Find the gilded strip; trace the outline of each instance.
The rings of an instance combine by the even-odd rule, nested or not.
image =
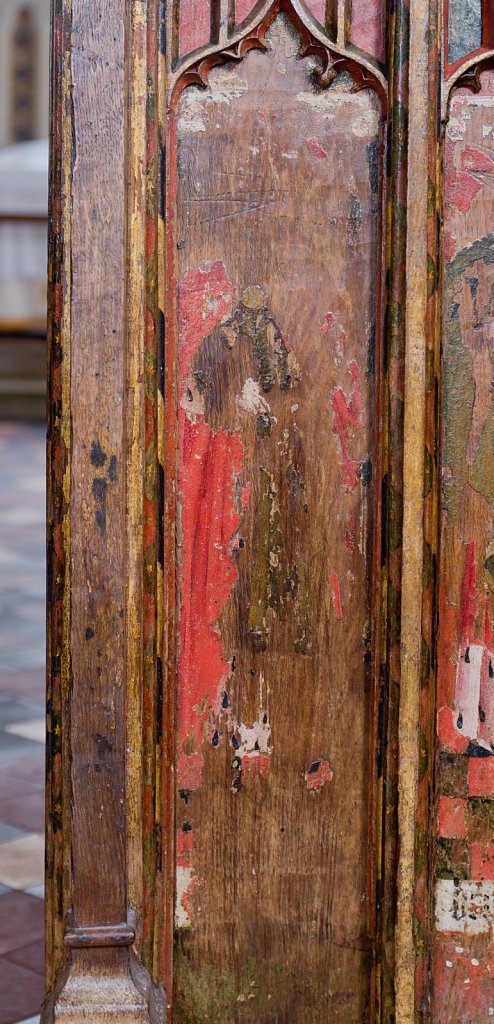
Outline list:
[[[70,296],[71,267],[70,206],[71,180],[71,150],[70,57],[67,43],[71,13],[61,2],[54,7],[51,112],[49,298],[48,334],[49,374],[47,469],[48,606],[47,637],[47,752],[46,923],[46,988],[54,986],[59,969],[66,956],[63,944],[66,911],[71,904],[70,799],[70,525],[69,509],[70,491],[70,345],[71,319]]]
[[[127,531],[126,600],[127,634],[126,668],[127,676],[126,705],[127,753],[126,762],[127,882],[128,903],[137,914],[137,944],[140,949],[144,898],[142,879],[142,844],[140,830],[142,810],[142,578],[143,543],[143,426],[142,421],[145,305],[144,300],[145,203],[146,83],[146,5],[144,0],[134,0],[131,6],[127,52],[130,59],[127,109],[129,146],[127,155],[129,180],[127,238],[128,268],[126,305],[127,309],[127,357],[126,361],[127,395],[126,431],[128,451],[126,488],[127,494]]]
[[[413,1024],[415,1017],[415,951],[414,936],[415,828],[418,776],[418,735],[421,659],[423,546],[423,500],[425,421],[427,284],[428,113],[429,61],[428,40],[429,0],[410,0],[408,207],[407,228],[407,288],[406,313],[403,523],[403,534],[407,542],[403,547],[401,618],[401,682],[399,728],[398,810],[399,850],[397,881],[397,918],[395,983],[397,1024]]]

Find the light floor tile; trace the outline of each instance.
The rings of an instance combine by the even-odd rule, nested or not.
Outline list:
[[[22,737],[26,739],[42,743],[45,741],[46,725],[45,718],[41,717],[19,722],[10,723],[5,727],[5,731],[11,734]]]
[[[37,833],[31,833],[20,838],[10,840],[0,845],[0,883],[16,890],[24,890],[42,883],[44,876],[44,837]]]
[[[25,890],[28,895],[34,896],[40,899],[44,899],[44,882],[39,885],[33,886]]]

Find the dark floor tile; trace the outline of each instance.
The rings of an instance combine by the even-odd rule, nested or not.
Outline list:
[[[28,832],[43,832],[45,824],[45,804],[44,791],[41,789],[34,793],[26,794],[20,799],[16,798],[0,802],[0,813],[2,821]]]
[[[42,939],[44,934],[44,910],[43,901],[19,891],[12,891],[0,897],[0,956]]]
[[[24,947],[6,954],[3,959],[38,974],[44,975],[45,954],[44,941],[40,941],[31,943]]]
[[[44,982],[41,975],[0,957],[0,1024],[12,1024],[35,1015],[39,1013],[44,994]]]

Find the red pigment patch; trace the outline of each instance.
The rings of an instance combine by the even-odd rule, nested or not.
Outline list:
[[[258,756],[250,755],[242,759],[242,763],[243,773],[252,780],[258,777],[265,779],[268,776],[270,768],[270,759],[269,755],[258,754]]]
[[[304,776],[308,791],[319,791],[326,783],[331,781],[333,777],[333,773],[327,760],[318,760],[313,762]]]
[[[494,844],[471,843],[470,847],[471,863],[471,876],[474,881],[494,881]]]
[[[201,880],[198,876],[193,876],[186,890],[182,896],[181,902],[185,912],[190,920],[192,921],[194,917],[192,902],[193,892],[194,889]]]
[[[494,798],[494,757],[488,757],[486,758],[470,758],[468,766],[468,791],[470,796],[475,797],[481,797]]]
[[[457,241],[450,231],[445,230],[443,237],[444,252],[446,261],[449,262],[453,259],[456,254]]]
[[[194,834],[192,830],[184,832],[183,830],[180,830],[177,835],[177,862],[178,866],[190,866],[190,857],[194,844]]]
[[[211,15],[210,0],[201,0],[200,5],[194,0],[181,0],[180,5],[180,55],[185,55],[200,47],[208,44],[210,40],[211,26]]]
[[[329,587],[330,585],[330,598],[335,611],[336,618],[339,620],[343,620],[343,614],[341,593],[341,589],[339,579],[337,573],[333,571],[330,576]]]
[[[309,146],[312,152],[318,159],[322,159],[327,157],[327,153],[321,145],[316,137],[312,137],[309,141]]]
[[[346,532],[345,530],[345,544],[347,548],[351,553],[355,553],[357,548],[356,537],[356,526],[354,518],[351,516],[348,517]]]
[[[480,957],[478,949],[478,937],[468,937],[464,935],[443,938],[436,933],[434,975],[434,1024],[450,1024],[458,1022],[488,1021],[490,1017],[489,1011],[493,1004],[494,951],[490,949],[485,956]]]
[[[467,738],[459,735],[454,725],[454,712],[449,706],[444,706],[439,709],[437,717],[438,737],[441,744],[445,750],[456,753],[463,753],[466,751],[468,744]]]
[[[309,10],[320,23],[325,27],[326,9],[326,0],[306,0],[306,4]]]
[[[346,490],[354,490],[357,484],[360,465],[358,461],[350,458],[349,451],[350,440],[353,435],[352,429],[363,429],[363,402],[360,390],[359,377],[359,367],[354,359],[347,365],[352,380],[353,388],[351,396],[347,399],[342,387],[335,388],[332,399],[333,419],[333,433],[339,438],[341,453],[341,465],[344,483]]]
[[[245,490],[237,501],[238,481],[244,473],[244,449],[237,432],[219,431],[214,433],[201,417],[192,423],[180,406],[179,411],[179,442],[180,454],[179,483],[182,517],[181,557],[179,579],[181,595],[179,677],[177,714],[180,749],[178,765],[179,786],[192,790],[200,787],[203,763],[202,746],[204,738],[204,727],[220,686],[224,684],[230,673],[230,665],[225,656],[217,624],[237,578],[237,570],[232,558],[232,539],[238,530],[242,512],[248,499]],[[221,261],[187,271],[179,291],[180,355],[181,390],[200,342],[213,331],[229,312],[233,298],[233,288]]]
[[[465,644],[472,638],[474,630],[475,620],[477,612],[477,602],[478,592],[476,586],[475,549],[473,540],[467,544],[466,558],[462,586],[461,611],[461,618],[460,622],[461,630],[461,639]]]
[[[474,199],[484,184],[484,177],[492,178],[494,174],[494,159],[488,152],[472,147],[466,147],[461,154],[460,168],[458,172],[454,164],[454,155],[457,144],[455,140],[449,139],[446,144],[445,157],[446,170],[445,191],[445,197],[446,205],[450,204],[454,206],[462,213],[468,212]]]
[[[465,818],[466,800],[450,797],[440,797],[438,810],[439,832],[439,836],[443,838],[466,838],[466,822]]]
[[[332,312],[328,311],[325,315],[324,323],[321,329],[321,334],[328,334],[334,325],[335,321],[335,317]]]
[[[379,60],[384,60],[385,24],[385,6],[381,0],[352,0],[351,11],[351,39],[353,44]]]
[[[240,24],[251,12],[256,5],[256,0],[235,0],[235,16],[236,24]]]
[[[219,260],[205,265],[205,269],[189,267],[179,288],[179,317],[180,337],[179,360],[180,375],[182,379],[189,373],[193,359],[200,344],[226,317],[233,301],[233,286],[228,277],[223,261]]]

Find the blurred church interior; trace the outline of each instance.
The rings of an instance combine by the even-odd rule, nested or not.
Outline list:
[[[49,65],[50,0],[0,0],[0,1024],[38,1024],[44,989],[44,892],[45,580],[45,485],[46,323]]]
[[[0,419],[45,419],[46,340],[46,261],[48,173],[49,47],[50,0],[0,0]]]

